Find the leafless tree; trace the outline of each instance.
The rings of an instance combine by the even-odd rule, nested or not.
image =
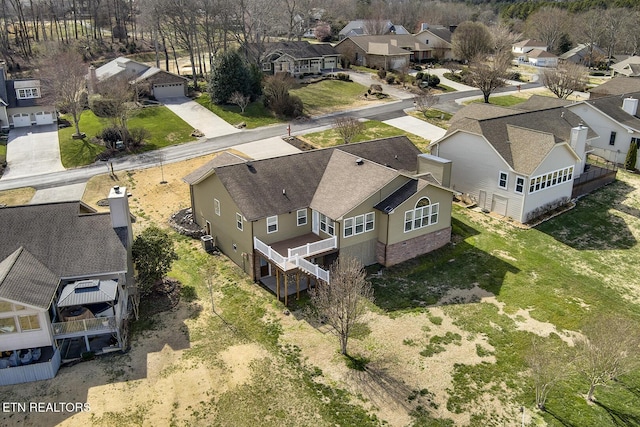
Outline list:
[[[486,54],[491,52],[493,43],[491,34],[486,26],[483,23],[467,21],[459,25],[454,32],[452,36],[452,47],[455,57],[464,61],[469,61],[475,57],[482,54]]]
[[[621,42],[621,38],[623,37],[623,31],[620,30],[629,26],[634,26],[632,21],[629,20],[629,10],[620,8],[607,8],[601,15],[601,24],[604,29],[602,40],[601,39],[602,47],[607,51],[607,63],[610,64],[613,56]]]
[[[387,30],[387,20],[380,18],[371,18],[364,21],[364,29],[366,34],[371,35],[383,35]]]
[[[229,99],[230,102],[237,105],[241,108],[241,113],[244,113],[246,108],[249,104],[250,102],[250,98],[248,95],[244,95],[240,92],[237,91],[232,93]]]
[[[586,398],[589,402],[594,400],[594,393],[597,386],[606,385],[620,376],[640,367],[640,332],[637,323],[622,317],[614,315],[610,316],[597,316],[591,319],[583,328],[584,337],[577,340],[576,347],[578,354],[576,361],[578,370],[590,384]]]
[[[492,37],[493,43],[493,48],[495,53],[510,52],[513,44],[520,40],[522,36],[520,33],[516,33],[512,32],[510,28],[506,25],[502,23],[498,23],[498,24],[488,27]]]
[[[605,33],[605,28],[601,22],[603,10],[599,9],[592,9],[575,16],[573,27],[573,39],[579,43],[583,43],[587,45],[588,49],[588,53],[585,59],[585,65],[588,67],[592,67],[597,61],[594,52],[594,47],[602,44]]]
[[[427,88],[426,92],[414,98],[414,103],[416,110],[421,112],[426,119],[429,110],[438,102],[438,97],[433,94]]]
[[[98,92],[100,99],[99,105],[102,107],[100,112],[93,111],[98,115],[102,115],[111,119],[114,127],[118,128],[125,146],[129,147],[129,139],[128,121],[131,115],[132,111],[136,109],[137,105],[134,101],[134,89],[126,77],[114,77],[98,85]]]
[[[443,67],[449,70],[452,75],[456,74],[456,72],[461,70],[462,68],[460,63],[455,61],[446,61],[443,65]]]
[[[72,117],[77,135],[81,134],[79,123],[81,114],[85,106],[87,93],[86,89],[88,68],[83,61],[81,55],[71,50],[61,50],[52,49],[41,61],[40,71],[43,97],[55,104],[58,110],[69,113]]]
[[[489,104],[489,97],[494,90],[505,85],[505,81],[508,69],[511,59],[511,53],[495,54],[491,60],[482,55],[477,55],[471,60],[465,80],[469,84],[481,90],[483,94],[484,102]]]
[[[562,342],[556,345],[552,342],[548,340],[543,342],[540,338],[536,337],[532,341],[531,347],[524,357],[530,369],[536,396],[536,405],[540,410],[544,410],[547,397],[552,388],[568,376],[570,372],[567,368],[574,356]]]
[[[567,11],[563,9],[553,7],[544,7],[529,16],[526,22],[527,31],[532,37],[545,43],[552,52],[559,53],[559,45],[562,35],[569,31],[571,22],[570,17]]]
[[[541,83],[560,99],[565,99],[575,91],[579,91],[584,90],[587,80],[588,73],[586,67],[569,62],[567,62],[554,69],[545,69],[541,74]]]
[[[360,321],[367,310],[366,303],[373,300],[373,289],[371,285],[366,279],[366,275],[362,264],[355,258],[348,256],[341,256],[330,268],[330,283],[320,282],[310,293],[311,301],[319,316],[325,320],[334,330],[339,337],[342,355],[346,355],[349,337],[355,324]]]
[[[314,35],[318,41],[325,42],[330,40],[331,36],[331,27],[329,23],[325,22],[320,22],[315,25],[314,31]]]
[[[354,137],[361,133],[364,129],[364,124],[354,117],[339,117],[334,120],[333,126],[337,133],[342,137],[345,144],[350,143]]]

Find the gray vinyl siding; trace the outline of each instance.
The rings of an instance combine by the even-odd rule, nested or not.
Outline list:
[[[436,155],[452,161],[452,169],[451,184],[453,189],[459,192],[470,195],[478,204],[480,208],[492,210],[495,200],[506,200],[506,216],[519,220],[521,214],[523,199],[522,195],[515,193],[515,185],[517,176],[484,138],[480,136],[460,132],[452,135],[439,144]],[[508,173],[507,189],[499,188],[498,183],[500,171]],[[483,203],[480,197],[481,190],[485,192],[486,196]]]
[[[630,144],[632,137],[640,138],[640,132],[629,133],[626,128],[607,116],[588,105],[582,104],[576,104],[576,105],[568,107],[572,112],[580,116],[589,127],[598,134],[597,138],[587,141],[589,145],[593,148],[593,153],[610,161],[618,163],[624,163]],[[616,132],[616,136],[615,145],[611,146],[609,143],[610,136],[612,131]],[[640,167],[638,163],[635,167]]]

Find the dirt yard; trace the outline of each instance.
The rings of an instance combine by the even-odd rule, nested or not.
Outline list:
[[[0,425],[24,426],[203,425],[278,425],[277,405],[293,412],[286,420],[299,419],[299,425],[317,425],[311,398],[294,389],[296,375],[282,368],[269,368],[267,376],[262,370],[282,364],[283,356],[250,338],[227,339],[225,325],[212,327],[212,301],[217,306],[222,293],[210,294],[204,293],[192,301],[181,301],[175,309],[157,315],[149,321],[152,326],[133,337],[131,351],[62,368],[54,380],[0,388],[0,399],[5,402],[87,402],[90,407],[89,412],[67,413],[0,413]],[[302,312],[285,315],[275,299],[259,287],[244,280],[236,284],[249,298],[267,300],[264,322],[280,324],[279,344],[297,345],[307,363],[322,370],[323,375],[315,380],[350,391],[353,402],[369,410],[391,426],[407,426],[413,421],[409,413],[419,407],[427,408],[434,417],[451,419],[456,426],[469,424],[472,413],[453,413],[446,408],[455,364],[493,363],[492,349],[482,334],[473,334],[460,329],[440,306],[433,307],[426,313],[389,316],[375,311],[368,315],[366,330],[350,341],[350,353],[366,356],[370,361],[365,372],[349,369],[338,353],[338,342],[325,325],[315,325]],[[129,173],[121,172],[114,178],[103,176],[91,179],[84,199],[94,207],[112,185],[126,186],[131,193],[131,210],[137,218],[135,225],[136,232],[153,222],[164,227],[172,213],[189,205],[189,187],[180,179],[215,156],[210,156]],[[519,408],[508,399],[498,399],[488,395],[476,406],[477,413],[490,413],[502,418],[504,425],[519,425]],[[534,321],[525,309],[509,316],[518,322],[518,328],[543,336],[555,332],[570,341],[571,333],[556,330],[554,325]],[[456,301],[482,302],[502,308],[491,294],[474,285],[470,290],[452,290],[441,299],[440,304]],[[263,396],[273,400],[264,404],[275,412],[258,420],[240,417],[234,421],[221,415],[228,406],[245,407],[259,415]],[[451,336],[453,341],[443,344],[446,350],[426,358],[419,353],[432,336]],[[223,273],[234,268],[222,259],[216,269],[222,273],[213,276],[213,289],[219,289],[231,279]],[[200,251],[199,242],[194,242],[192,251]],[[487,350],[480,357],[478,347]],[[246,400],[247,393],[253,396],[251,401]]]

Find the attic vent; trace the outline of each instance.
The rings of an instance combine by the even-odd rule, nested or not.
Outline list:
[[[394,155],[394,159],[396,159],[397,161],[398,157],[397,155],[396,155]]]
[[[387,206],[384,208],[384,212],[386,213],[390,213],[393,209],[391,206]]]
[[[253,167],[253,163],[251,162],[246,162],[246,166],[249,168],[252,168]]]
[[[77,293],[97,291],[99,288],[99,280],[83,280],[85,281],[80,281],[76,283],[74,290]]]
[[[362,158],[357,158],[355,162],[356,162],[357,165],[362,165],[364,162]]]

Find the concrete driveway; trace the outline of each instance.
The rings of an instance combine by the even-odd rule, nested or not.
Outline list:
[[[422,120],[409,116],[405,116],[383,121],[387,124],[411,133],[426,139],[432,142],[442,137],[446,132],[446,130]]]
[[[65,170],[61,163],[57,125],[54,124],[50,125],[25,127],[10,130],[7,148],[7,167],[1,179],[12,179],[26,177],[51,173]]]
[[[257,141],[234,146],[230,148],[235,149],[256,160],[281,156],[289,154],[294,154],[301,151],[278,136]]]
[[[159,99],[164,105],[195,129],[197,129],[203,133],[206,138],[213,138],[236,133],[241,131],[223,120],[219,117],[201,105],[187,97],[178,97],[176,98],[165,98]]]

